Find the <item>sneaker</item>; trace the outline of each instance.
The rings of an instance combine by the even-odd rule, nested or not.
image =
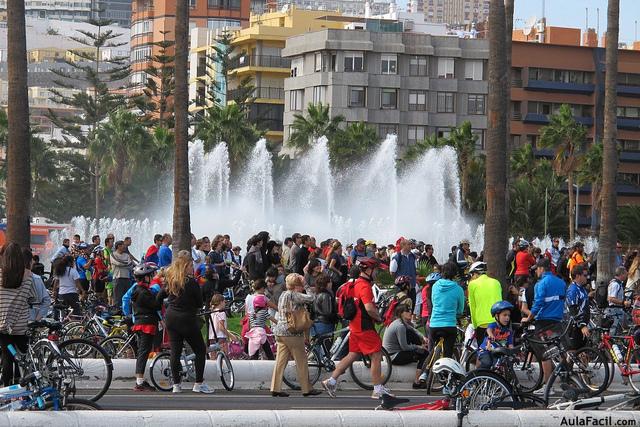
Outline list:
[[[374,386],[374,390],[372,393],[371,398],[374,399],[380,399],[383,395],[387,395],[391,397],[395,397],[395,395],[391,393],[391,391],[387,388],[385,386],[381,386],[378,391]]]
[[[335,398],[336,396],[337,387],[337,383],[331,384],[328,379],[323,381],[322,380],[322,385],[325,390],[327,393],[331,398]]]
[[[412,385],[413,390],[414,389],[427,389],[427,385],[425,381],[420,381],[416,383],[415,381]]]
[[[544,384],[543,386],[533,392],[534,395],[540,396],[544,396],[546,388],[546,387]],[[549,396],[552,396],[556,394],[557,392],[553,386],[549,392]]]
[[[214,389],[210,387],[205,383],[195,383],[193,387],[192,391],[196,393],[212,394],[216,391]]]
[[[175,393],[181,393],[182,391],[181,384],[174,384],[173,387],[172,392]]]
[[[141,385],[135,384],[134,391],[139,392],[155,391],[157,390],[146,381],[144,381]]]

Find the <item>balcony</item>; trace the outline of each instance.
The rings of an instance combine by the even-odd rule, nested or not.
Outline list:
[[[237,58],[231,62],[230,70],[233,70],[244,67],[255,67],[278,68],[289,70],[291,65],[290,59],[272,55],[246,55]]]
[[[522,88],[523,84],[523,80],[522,79],[518,79],[512,78],[511,83],[511,87],[514,88]]]
[[[528,113],[524,116],[523,123],[541,124],[545,124],[545,125],[549,123],[549,116],[544,114],[532,113]],[[583,125],[584,126],[589,127],[593,126],[593,117],[587,117],[575,117],[575,121]]]
[[[257,99],[284,100],[284,88],[264,87],[256,87],[252,95],[252,97]],[[234,99],[238,95],[239,91],[238,89],[233,89],[229,91],[229,100]]]
[[[589,94],[594,92],[595,86],[591,84],[568,83],[542,80],[529,80],[526,85],[526,90],[555,92],[563,92],[585,94]]]
[[[640,131],[640,118],[622,118],[618,117],[617,120],[617,127],[621,129],[633,130]]]
[[[635,97],[640,97],[640,86],[639,86],[617,85],[617,91],[618,95],[621,95]]]

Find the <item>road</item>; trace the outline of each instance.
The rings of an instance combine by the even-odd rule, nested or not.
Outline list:
[[[195,394],[189,390],[175,395],[171,393],[157,392],[136,392],[124,390],[116,390],[110,391],[98,402],[103,409],[108,410],[232,410],[245,409],[249,410],[294,409],[373,409],[378,405],[378,401],[370,398],[372,392],[348,391],[338,394],[338,398],[332,399],[325,394],[313,397],[302,397],[301,392],[292,392],[289,398],[273,398],[268,390],[251,392],[246,390],[229,392],[222,389],[211,395]],[[407,397],[414,403],[426,402],[437,400],[437,396],[427,396],[423,393],[405,391],[396,394],[400,397]]]

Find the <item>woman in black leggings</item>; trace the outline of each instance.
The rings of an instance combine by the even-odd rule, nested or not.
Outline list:
[[[170,355],[173,385],[173,393],[181,393],[181,359],[184,340],[188,343],[195,355],[195,364],[196,378],[193,388],[193,392],[206,393],[214,393],[213,389],[203,382],[206,354],[206,348],[201,331],[202,319],[196,314],[203,308],[203,301],[200,287],[193,277],[193,265],[190,251],[181,250],[178,254],[166,272],[166,285],[160,292],[157,297],[159,301],[168,298],[168,304],[165,316],[165,320],[170,342]]]

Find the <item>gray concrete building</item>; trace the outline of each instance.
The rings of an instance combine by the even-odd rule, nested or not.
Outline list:
[[[392,33],[329,29],[288,38],[282,55],[291,59],[291,77],[285,80],[284,141],[288,139],[295,114],[303,113],[309,103],[329,104],[331,116],[343,115],[347,123],[363,121],[376,129],[381,138],[395,132],[401,145],[413,144],[429,135],[447,136],[452,128],[470,120],[474,132],[479,136],[478,148],[483,148],[487,122],[487,63],[489,48],[487,40],[465,39],[449,36],[409,33]]]

